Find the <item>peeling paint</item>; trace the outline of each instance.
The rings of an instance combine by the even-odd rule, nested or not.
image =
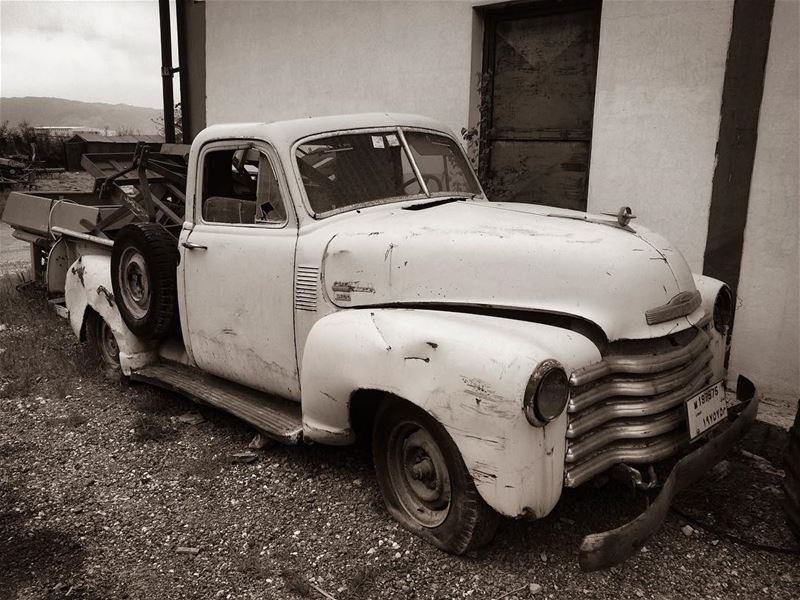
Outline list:
[[[376,321],[375,317],[375,313],[370,312],[370,316],[371,320],[377,332],[385,346],[387,351],[391,351],[392,347],[384,337]]]
[[[85,287],[84,276],[85,270],[85,266],[75,267],[73,266],[71,270],[73,274],[77,275],[81,285]]]

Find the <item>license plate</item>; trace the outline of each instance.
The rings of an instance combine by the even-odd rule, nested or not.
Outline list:
[[[693,441],[714,426],[727,418],[728,412],[723,381],[719,381],[701,391],[686,402],[690,437]]]

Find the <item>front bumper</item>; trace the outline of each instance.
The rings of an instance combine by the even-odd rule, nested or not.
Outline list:
[[[645,543],[662,525],[673,499],[679,492],[704,475],[711,467],[722,459],[737,442],[756,417],[758,401],[755,397],[755,387],[747,378],[740,376],[737,385],[737,397],[742,403],[730,410],[730,422],[725,429],[710,439],[705,444],[679,461],[665,481],[659,494],[646,510],[632,521],[616,529],[586,536],[581,544],[579,562],[583,571],[593,571],[610,567],[627,559],[641,548]]]

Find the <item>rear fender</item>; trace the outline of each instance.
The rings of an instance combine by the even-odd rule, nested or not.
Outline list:
[[[132,369],[140,368],[158,359],[156,344],[139,339],[129,330],[123,321],[114,298],[111,280],[110,256],[90,254],[81,256],[68,268],[65,279],[65,299],[69,315],[70,324],[76,335],[82,338],[88,307],[92,308],[109,325],[115,336],[120,352],[120,363],[123,374],[129,375]]]
[[[561,492],[565,447],[566,413],[544,427],[530,426],[521,409],[526,384],[535,368],[545,359],[557,359],[568,372],[601,359],[598,350],[588,339],[576,333],[546,325],[478,315],[438,311],[395,309],[359,309],[336,312],[318,321],[309,333],[304,351],[301,378],[304,430],[306,438],[328,444],[347,444],[354,440],[350,417],[350,400],[358,390],[379,390],[404,399],[425,410],[444,426],[457,446],[482,498],[504,516],[546,515],[556,503]]]

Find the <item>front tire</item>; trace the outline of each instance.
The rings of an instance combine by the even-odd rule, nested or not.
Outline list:
[[[405,528],[449,553],[462,554],[488,543],[494,535],[500,517],[481,498],[454,442],[444,428],[426,412],[406,402],[390,399],[378,410],[373,431],[373,454],[378,482],[388,511]]]

